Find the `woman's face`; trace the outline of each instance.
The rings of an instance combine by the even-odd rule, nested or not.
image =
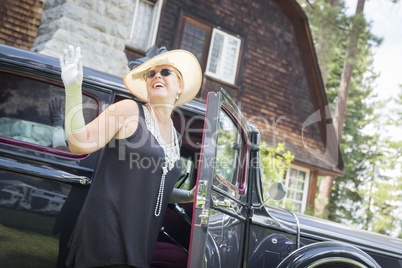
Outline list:
[[[176,100],[176,96],[181,93],[182,89],[181,81],[176,70],[172,66],[168,65],[161,65],[159,66],[152,67],[145,73],[144,77],[146,80],[147,89],[149,101],[154,104],[174,104]]]

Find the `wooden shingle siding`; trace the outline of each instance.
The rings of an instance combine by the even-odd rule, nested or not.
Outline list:
[[[12,0],[2,0],[0,3],[0,43],[24,49],[30,49],[37,36],[38,30],[41,20],[44,1],[42,0],[22,0],[18,1]]]
[[[322,107],[321,96],[316,96],[308,76],[314,75],[314,70],[305,69],[303,54],[312,52],[302,50],[293,22],[275,0],[256,0],[252,1],[234,0],[211,1],[207,0],[188,1],[176,0],[166,0],[164,5],[160,23],[157,44],[167,46],[169,50],[178,47],[176,38],[181,18],[184,15],[242,38],[242,45],[239,71],[235,85],[225,85],[205,75],[199,97],[205,101],[208,91],[218,91],[221,86],[227,90],[241,108],[247,119],[256,124],[262,133],[262,138],[274,147],[279,142],[285,142],[287,148],[292,151],[296,158],[295,162],[317,169],[337,170],[309,153],[306,148],[325,154],[326,142],[325,122],[317,122],[303,129],[304,122],[318,110]]]

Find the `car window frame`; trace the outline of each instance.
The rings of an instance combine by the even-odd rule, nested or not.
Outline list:
[[[30,150],[37,151],[42,153],[46,153],[61,157],[78,160],[85,158],[89,155],[87,154],[78,154],[70,152],[33,143],[19,140],[3,136],[0,136],[0,143],[17,147]],[[16,71],[8,70],[0,67],[0,72],[15,75],[21,77],[30,79],[46,83],[50,85],[54,85],[55,86],[64,88],[63,84],[49,79],[38,77],[30,74],[17,72]],[[101,107],[101,101],[99,97],[89,92],[85,91],[83,87],[82,94],[91,98],[95,100],[97,104],[97,109],[96,116],[100,115]]]
[[[237,172],[237,178],[236,185],[234,185],[228,181],[224,180],[226,185],[237,194],[244,196],[247,191],[247,178],[248,172],[247,172],[249,164],[250,146],[247,124],[244,124],[242,115],[240,111],[234,103],[231,103],[231,99],[224,97],[221,102],[221,109],[228,117],[236,128],[242,139],[241,152],[239,152],[239,166]]]

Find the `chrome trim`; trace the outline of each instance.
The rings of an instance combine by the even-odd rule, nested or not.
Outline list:
[[[298,218],[295,213],[291,212],[293,211],[288,210],[288,212],[290,212],[293,216],[295,219],[297,227],[296,242],[296,249],[300,248],[300,232],[301,234],[300,228],[300,224]]]
[[[70,181],[74,182],[78,182],[82,185],[89,185],[91,184],[91,180],[88,178],[84,176],[80,176],[70,175],[62,174],[61,177]]]
[[[7,159],[0,157],[0,169],[6,170],[17,173],[24,174],[31,176],[38,177],[55,181],[66,183],[78,183],[82,185],[91,185],[91,180],[84,176],[80,176],[61,171],[44,166],[37,166],[32,164],[22,163],[15,160]]]
[[[324,258],[316,261],[310,265],[305,268],[313,268],[319,265],[336,262],[340,262],[354,265],[361,268],[367,268],[367,266],[362,264],[361,263],[354,260],[342,257],[327,257],[329,258]]]
[[[212,190],[213,190],[218,193],[221,194],[227,198],[228,198],[237,203],[243,206],[246,206],[246,204],[238,199],[228,195],[228,193],[224,191],[221,189],[220,189],[214,185],[212,185]]]

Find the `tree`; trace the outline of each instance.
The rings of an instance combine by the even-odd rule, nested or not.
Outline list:
[[[329,1],[321,0],[316,1],[306,1],[308,4],[304,6],[309,19],[311,29],[314,40],[323,82],[326,86],[328,76],[338,68],[338,63],[335,59],[343,58],[344,48],[339,45],[347,42],[349,30],[347,30],[349,26],[347,17],[345,15],[345,8],[342,1],[334,0]],[[320,178],[319,190],[315,207],[317,215],[321,217],[325,217],[326,211],[331,197],[333,181],[335,179],[331,176],[327,176],[323,178]],[[349,85],[349,83],[343,83],[344,86]],[[348,68],[348,70],[352,70],[354,68]],[[350,57],[354,54],[350,53]],[[343,78],[345,78],[345,74],[343,74]]]
[[[396,236],[395,226],[400,226],[398,236],[402,236],[402,223],[397,217],[401,212],[402,205],[399,197],[402,193],[402,182],[401,176],[390,176],[388,171],[393,169],[401,170],[401,141],[391,141],[384,138],[381,133],[372,133],[367,131],[368,126],[377,129],[384,129],[384,123],[381,119],[381,107],[388,104],[378,102],[373,93],[373,86],[378,75],[373,70],[373,58],[372,47],[380,44],[382,40],[370,34],[370,24],[365,21],[363,14],[349,18],[344,15],[344,1],[322,0],[306,1],[304,7],[308,16],[319,62],[324,78],[327,93],[330,103],[339,103],[340,99],[344,97],[345,109],[338,105],[337,111],[345,110],[344,124],[340,124],[343,129],[339,138],[341,142],[340,146],[345,164],[345,176],[326,184],[331,186],[326,188],[331,195],[329,207],[325,216],[329,219],[338,222],[352,224],[368,230]],[[388,120],[389,124],[399,125],[401,121],[401,109],[394,112],[395,116]],[[341,84],[345,77],[350,77],[348,93],[345,98],[346,90],[342,90]],[[359,25],[357,39],[352,39],[351,35],[354,25]],[[401,105],[401,96],[394,102]],[[352,44],[356,44],[356,51],[351,50]],[[349,56],[355,54],[354,60]],[[345,74],[348,69],[352,73]],[[362,6],[356,10],[363,10]],[[332,44],[325,44],[328,40]]]
[[[353,78],[349,92],[348,103],[345,119],[345,125],[340,146],[344,160],[345,166],[345,176],[341,178],[336,178],[332,189],[331,202],[329,203],[328,218],[334,221],[358,225],[363,218],[360,209],[365,202],[365,194],[362,186],[367,183],[366,179],[372,170],[369,164],[369,159],[375,156],[372,148],[367,144],[375,144],[378,140],[378,136],[368,134],[363,131],[366,126],[374,122],[378,117],[373,114],[375,107],[372,100],[375,96],[372,93],[373,89],[372,86],[377,76],[372,69],[372,55],[370,46],[362,46],[359,52],[359,56],[355,62],[355,66],[353,74]],[[343,59],[340,57],[338,68],[329,76],[327,86],[327,92],[329,100],[335,100],[337,97]]]
[[[402,201],[400,197],[402,194],[402,175],[399,170],[402,170],[402,139],[389,137],[385,135],[386,136],[383,140],[385,150],[384,153],[388,158],[382,170],[386,171],[384,172],[395,170],[394,174],[390,174],[389,182],[391,190],[386,193],[391,193],[397,197],[397,201],[388,195],[384,198],[389,199],[393,200],[392,204],[397,206],[394,210],[389,213],[391,217],[398,217],[399,221],[394,221],[394,228],[395,232],[391,234],[402,238],[402,220],[399,218],[402,213]],[[389,100],[388,106],[392,108],[388,112],[382,111],[378,112],[381,114],[386,114],[385,121],[385,128],[382,124],[381,129],[385,129],[390,127],[398,131],[402,125],[402,85],[400,85],[400,91],[398,96]],[[377,226],[383,227],[384,221],[382,221]],[[385,223],[386,224],[394,219],[392,218]],[[383,232],[383,228],[379,231]]]
[[[352,24],[345,56],[340,81],[335,111],[336,123],[334,124],[337,137],[338,143],[342,143],[342,136],[345,119],[345,116],[347,108],[347,103],[351,81],[354,66],[358,47],[358,42],[361,35],[365,28],[366,22],[363,16],[365,0],[358,0],[355,16],[351,20]],[[334,177],[330,176],[326,176],[320,185],[318,198],[330,200]],[[322,215],[327,206],[322,206],[318,208],[321,209],[320,214]],[[332,2],[332,4],[337,4],[337,2]]]

